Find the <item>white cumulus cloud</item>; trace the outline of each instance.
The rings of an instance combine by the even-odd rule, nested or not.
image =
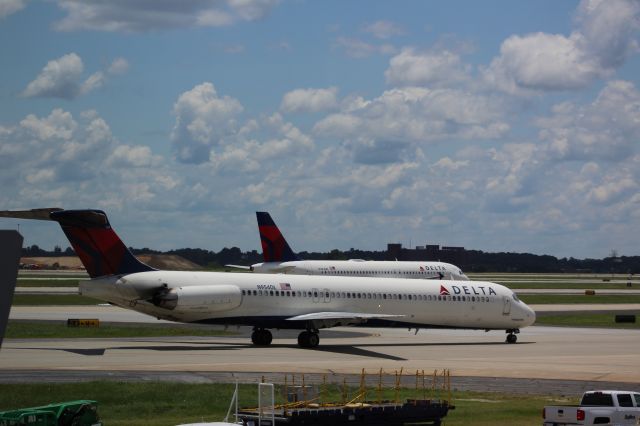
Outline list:
[[[397,55],[391,58],[389,67],[385,72],[385,76],[388,83],[395,85],[407,86],[422,85],[430,86],[437,85],[450,85],[454,84],[458,81],[466,79],[466,72],[465,67],[462,63],[458,54],[446,50],[435,52],[427,52],[421,53],[411,48],[405,48]]]
[[[70,53],[59,58],[48,62],[36,79],[29,83],[22,95],[26,97],[55,97],[71,99],[77,96],[81,92],[80,81],[81,77],[84,70],[84,66],[81,58],[76,53]]]
[[[586,160],[597,159],[611,161],[617,161],[628,157],[637,144],[640,131],[640,92],[631,82],[616,80],[608,83],[600,92],[594,101],[585,105],[577,105],[566,102],[554,106],[551,116],[539,118],[536,123],[540,130],[539,135],[541,139],[547,142],[547,154],[553,158],[567,160]]]
[[[0,3],[0,19],[10,15],[19,11],[26,6],[26,0],[2,0]]]
[[[213,83],[205,82],[180,95],[173,108],[173,112],[176,117],[176,121],[171,134],[171,140],[178,160],[187,163],[202,163],[209,160],[210,152],[213,147],[220,145],[224,137],[233,134],[237,131],[237,117],[243,110],[241,103],[237,100],[229,96],[219,97]]]
[[[126,73],[129,67],[129,63],[128,62],[125,58],[119,57],[114,60],[109,67],[107,71],[109,74],[116,75],[120,75]]]
[[[528,94],[533,91],[570,90],[579,89],[587,86],[595,79],[609,76],[634,52],[638,50],[637,34],[640,29],[640,3],[633,0],[583,0],[578,7],[575,30],[568,36],[560,34],[536,33],[521,36],[515,35],[508,38],[501,44],[500,53],[483,72],[484,79],[491,85],[509,93],[518,94]]]
[[[464,139],[482,139],[499,138],[509,130],[509,126],[503,119],[503,108],[499,100],[487,96],[459,90],[447,89],[429,89],[421,87],[405,87],[386,91],[380,96],[369,101],[346,103],[342,111],[330,115],[317,122],[314,127],[314,132],[321,136],[345,139],[354,138],[366,138],[370,140],[381,140],[418,143],[425,143],[453,138]]]
[[[58,0],[59,7],[66,12],[66,15],[53,26],[58,30],[63,31],[90,30],[116,32],[136,32],[205,26],[206,27],[217,27],[228,26],[240,21],[253,21],[263,18],[278,4],[280,0],[183,0],[179,2],[151,2],[144,0],[94,0],[89,2],[81,0]]]
[[[107,77],[103,71],[98,71],[83,80],[84,64],[81,58],[77,54],[72,52],[61,57],[50,61],[46,65],[35,79],[27,85],[26,89],[22,92],[22,96],[27,97],[48,97],[68,99],[73,99],[78,96],[86,94],[103,86],[107,82]],[[126,60],[119,58],[112,63],[107,72],[114,75],[126,72],[127,66]]]
[[[318,112],[332,109],[337,106],[337,94],[338,90],[335,86],[327,89],[316,89],[312,88],[304,89],[296,89],[285,94],[281,103],[281,110],[285,112]]]

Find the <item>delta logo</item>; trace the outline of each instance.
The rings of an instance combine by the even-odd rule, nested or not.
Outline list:
[[[449,287],[451,287],[451,291],[443,285],[440,286],[440,296],[448,296],[452,294],[457,295],[469,295],[484,296],[497,295],[496,291],[492,287],[480,286],[471,286],[465,285],[459,286],[453,285]]]

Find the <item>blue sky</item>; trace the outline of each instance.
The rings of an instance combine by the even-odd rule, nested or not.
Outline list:
[[[487,251],[511,251],[579,257],[606,257],[613,248],[623,255],[637,255],[640,226],[640,54],[640,2],[634,0],[534,1],[385,1],[221,0],[146,1],[0,0],[0,50],[3,60],[0,87],[0,205],[4,209],[47,207],[104,209],[126,245],[164,249],[186,247],[259,249],[254,211],[269,210],[296,250],[385,249],[386,243],[458,245]],[[68,246],[60,230],[51,224],[3,220],[2,227],[20,227],[27,245]]]

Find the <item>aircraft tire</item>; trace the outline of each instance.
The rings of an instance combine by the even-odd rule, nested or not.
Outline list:
[[[320,341],[318,333],[313,332],[309,332],[309,336],[308,340],[309,348],[315,348],[319,345],[319,341]]]
[[[272,341],[272,335],[269,330],[261,329],[257,329],[259,330],[254,330],[251,336],[252,343],[257,346],[269,346]]]
[[[310,331],[304,331],[299,334],[298,339],[298,345],[302,348],[316,348],[319,344],[319,337],[318,333]]]
[[[514,334],[509,334],[506,339],[506,343],[513,344],[515,344],[517,341],[517,336]]]
[[[303,348],[307,348],[308,342],[308,338],[309,332],[307,331],[302,331],[298,336],[298,343],[299,347]]]

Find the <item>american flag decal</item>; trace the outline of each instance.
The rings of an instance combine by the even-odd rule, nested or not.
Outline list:
[[[281,290],[285,290],[290,291],[291,289],[291,285],[288,283],[280,283],[280,288]]]

